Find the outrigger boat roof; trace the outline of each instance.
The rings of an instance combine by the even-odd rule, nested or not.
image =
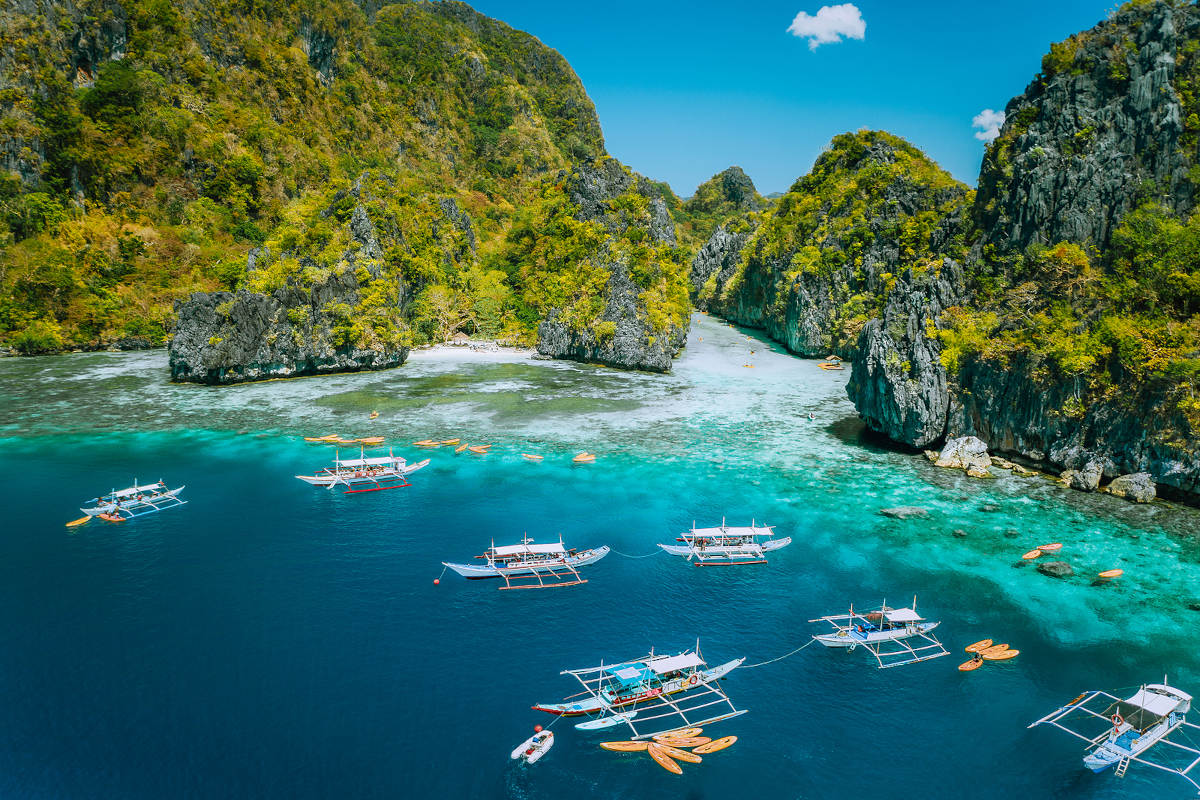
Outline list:
[[[1105,768],[1104,760],[1116,764],[1116,776],[1123,776],[1130,763],[1137,762],[1182,777],[1200,791],[1200,783],[1191,774],[1200,764],[1200,750],[1195,747],[1172,741],[1168,737],[1177,730],[1187,738],[1186,728],[1200,731],[1200,727],[1185,720],[1183,715],[1190,709],[1191,695],[1166,684],[1165,676],[1162,684],[1146,684],[1130,697],[1124,700],[1105,691],[1090,690],[1028,726],[1050,725],[1088,743],[1085,766],[1090,758],[1097,758],[1098,765],[1089,767],[1097,771]],[[1168,745],[1168,758],[1161,761],[1151,760],[1146,754],[1157,745]],[[1129,725],[1129,742],[1119,735],[1125,722]],[[1165,723],[1158,734],[1150,730]],[[1170,756],[1174,756],[1178,766],[1171,764]],[[1120,746],[1120,750],[1111,749],[1113,744]]]
[[[553,543],[541,544],[535,544],[527,539],[524,543],[516,545],[510,545],[491,548],[491,552],[497,556],[507,556],[527,554],[563,554],[567,552],[565,546],[561,541]]]

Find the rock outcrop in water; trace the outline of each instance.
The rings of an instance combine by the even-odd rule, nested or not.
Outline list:
[[[862,132],[836,137],[811,171],[781,197],[753,231],[736,234],[719,227],[692,262],[692,282],[698,305],[745,326],[761,328],[794,353],[814,357],[832,352],[851,359],[856,353],[858,334],[869,319],[878,316],[900,273],[938,268],[941,254],[961,250],[959,219],[968,191],[907,142],[884,132]]]
[[[1200,349],[1179,338],[1196,309],[1162,294],[1145,262],[1175,247],[1194,204],[1197,158],[1200,11],[1193,5],[1153,2],[1128,4],[1100,26],[1053,47],[1037,80],[1009,104],[1000,137],[988,148],[971,214],[973,244],[961,277],[892,292],[881,319],[864,325],[848,392],[869,426],[900,442],[921,447],[947,437],[978,436],[994,450],[1019,456],[1048,470],[1064,470],[1065,483],[1088,492],[1123,473],[1145,473],[1178,495],[1200,497],[1200,454],[1193,371]],[[1121,294],[1132,280],[1143,293],[1160,292],[1151,316]],[[1173,271],[1187,270],[1179,256],[1168,256]],[[1162,323],[1162,311],[1176,316]]]
[[[537,350],[541,355],[665,373],[686,340],[689,322],[685,267],[674,248],[676,241],[675,224],[655,186],[610,158],[585,163],[570,173],[560,176],[576,220],[587,224],[597,235],[597,245],[581,256],[588,269],[598,270],[603,285],[597,298],[587,300],[592,312],[575,297],[567,298],[571,306],[553,305],[538,329]]]

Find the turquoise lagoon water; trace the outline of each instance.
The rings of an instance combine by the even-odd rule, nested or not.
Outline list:
[[[167,384],[165,353],[92,354],[0,361],[0,459],[4,516],[0,558],[0,796],[29,798],[298,797],[609,798],[794,798],[1185,797],[1188,784],[1135,765],[1124,780],[1084,772],[1075,741],[1027,724],[1087,688],[1123,688],[1160,678],[1200,691],[1199,612],[1187,608],[1200,597],[1196,511],[1065,492],[1044,479],[972,480],[866,440],[842,389],[846,379],[701,315],[672,376],[653,376],[503,354],[417,353],[401,370],[215,389]],[[514,766],[507,754],[547,717],[529,708],[575,691],[559,670],[700,645],[709,661],[765,661],[798,647],[817,629],[805,620],[855,605],[908,602],[915,593],[953,655],[898,669],[877,671],[866,653],[808,648],[776,664],[732,673],[723,686],[747,714],[709,729],[741,737],[737,745],[671,776],[642,755],[612,754],[563,722],[552,752],[533,768]],[[689,525],[715,522],[768,522],[796,541],[758,568],[697,569],[674,556],[613,555],[586,571],[587,585],[541,592],[503,592],[441,572],[440,560],[466,560],[489,543],[563,536],[573,546],[608,544],[624,555],[645,555]],[[330,452],[299,437],[387,435],[405,456],[425,436],[496,443],[486,458],[437,450],[409,489],[350,496],[308,487],[290,476],[326,463]],[[186,484],[187,506],[120,525],[63,526],[83,499],[136,478]],[[1022,552],[1046,540],[1060,541],[1078,576],[1060,582],[1016,565]],[[1018,647],[1020,658],[967,674],[957,672],[964,645],[986,636]],[[925,506],[929,518],[897,522],[877,512],[899,504]],[[1088,576],[1112,566],[1127,570],[1122,580],[1095,587]],[[585,448],[601,456],[592,466],[572,466],[569,456]],[[543,453],[544,463],[524,462],[521,452]]]

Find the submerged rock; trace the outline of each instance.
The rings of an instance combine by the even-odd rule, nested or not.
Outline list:
[[[928,512],[925,508],[913,506],[902,506],[882,509],[878,512],[882,515],[898,519],[908,519],[914,517],[924,517],[928,516]]]
[[[1116,478],[1106,487],[1104,491],[1119,497],[1123,497],[1137,503],[1147,503],[1156,498],[1156,486],[1149,473],[1143,472],[1123,475]]]
[[[1050,577],[1061,578],[1071,577],[1074,573],[1073,569],[1067,562],[1061,561],[1052,561],[1038,564],[1037,568],[1039,572]]]

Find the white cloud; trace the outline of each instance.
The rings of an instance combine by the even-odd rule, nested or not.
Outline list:
[[[816,50],[820,45],[839,42],[844,38],[863,40],[865,33],[865,23],[858,8],[854,4],[845,3],[838,5],[821,7],[814,17],[803,11],[798,13],[788,28],[788,32],[800,38],[807,38],[810,50]]]
[[[990,142],[998,136],[1000,127],[1005,122],[1005,114],[1002,110],[998,112],[991,109],[984,109],[972,119],[972,127],[980,129],[974,133],[976,139],[986,142]]]

